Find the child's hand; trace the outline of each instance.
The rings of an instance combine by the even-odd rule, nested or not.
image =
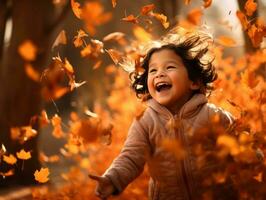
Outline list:
[[[95,175],[89,174],[89,177],[92,179],[97,181],[98,183],[98,184],[95,191],[96,196],[97,196],[102,199],[107,199],[115,190],[115,188],[111,181],[106,177],[99,176]]]

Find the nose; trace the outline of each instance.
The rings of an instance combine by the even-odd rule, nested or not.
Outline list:
[[[158,71],[155,77],[158,78],[164,77],[165,76],[165,72],[163,70],[159,70],[161,71]]]

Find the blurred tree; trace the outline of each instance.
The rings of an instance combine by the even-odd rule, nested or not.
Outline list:
[[[42,108],[42,102],[40,90],[41,88],[40,83],[32,80],[25,73],[25,62],[18,52],[18,48],[25,40],[30,40],[37,48],[36,58],[30,63],[37,71],[42,72],[49,61],[51,47],[62,26],[65,19],[71,11],[70,6],[70,2],[66,1],[53,1],[62,3],[56,4],[52,1],[42,0],[1,0],[0,3],[0,91],[0,145],[4,144],[8,153],[14,154],[23,148],[32,153],[32,158],[22,163],[18,163],[15,167],[15,175],[6,178],[0,177],[0,185],[27,184],[34,183],[33,172],[41,166],[38,160],[37,137],[25,142],[23,145],[16,141],[11,140],[10,131],[10,127],[19,127],[28,125],[32,116],[39,114]],[[4,172],[13,167],[2,162],[0,164],[0,172]],[[10,35],[7,35],[7,29],[11,30]],[[34,129],[38,129],[38,125],[35,125]],[[9,37],[6,43],[4,39]],[[10,22],[8,27],[6,22]]]

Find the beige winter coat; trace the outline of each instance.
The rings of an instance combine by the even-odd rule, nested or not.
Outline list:
[[[161,147],[161,142],[166,138],[172,139],[177,138],[182,142],[186,151],[189,152],[188,138],[188,134],[192,135],[199,129],[208,125],[212,116],[216,114],[220,116],[221,122],[225,127],[233,122],[231,115],[227,112],[219,108],[212,104],[207,103],[207,99],[205,95],[201,94],[196,94],[181,108],[178,114],[174,116],[169,110],[162,106],[152,99],[148,100],[148,107],[141,118],[133,122],[131,126],[124,146],[119,156],[113,162],[104,175],[110,179],[119,193],[123,191],[127,185],[140,175],[143,170],[145,164],[147,162],[151,178],[149,184],[149,199],[154,200],[172,200],[195,199],[196,189],[195,183],[193,180],[194,169],[191,163],[191,157],[187,156],[181,160],[177,160],[175,156]],[[175,131],[169,127],[169,122],[173,121],[179,119],[179,128]]]

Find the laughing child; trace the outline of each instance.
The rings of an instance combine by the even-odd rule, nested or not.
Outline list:
[[[218,78],[212,60],[208,62],[203,62],[209,50],[209,45],[210,37],[206,34],[202,33],[188,34],[181,40],[177,32],[172,31],[165,37],[159,41],[155,42],[153,47],[148,50],[141,63],[141,67],[144,69],[144,73],[133,72],[132,81],[132,85],[137,97],[144,97],[148,107],[140,119],[135,119],[130,127],[126,141],[120,154],[102,176],[88,175],[93,179],[97,181],[96,195],[102,199],[106,199],[111,195],[115,195],[119,194],[135,179],[142,173],[145,163],[147,163],[150,175],[149,188],[149,199],[156,200],[199,199],[199,193],[196,181],[197,169],[193,160],[195,160],[191,152],[190,145],[190,138],[194,135],[202,128],[207,127],[213,116],[218,115],[220,120],[220,124],[226,129],[234,122],[231,114],[209,103],[207,97],[212,88],[210,84]],[[165,139],[172,141],[179,141],[187,155],[178,160],[177,156],[163,148],[162,144]],[[175,128],[168,123],[176,122]]]

